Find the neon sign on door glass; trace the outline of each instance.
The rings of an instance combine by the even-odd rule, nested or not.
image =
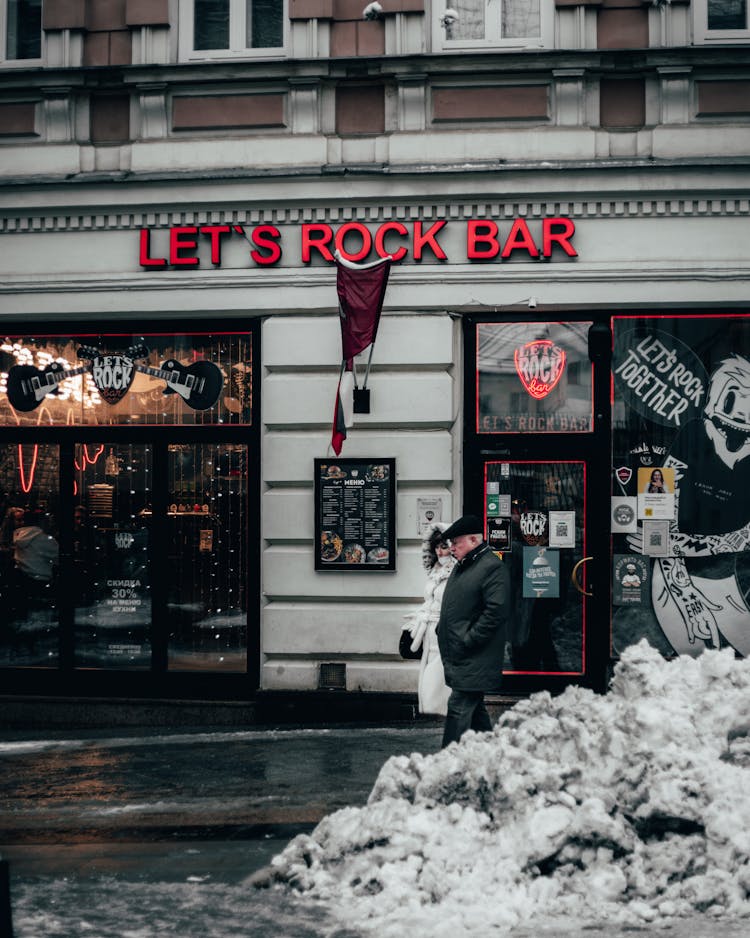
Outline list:
[[[514,350],[514,361],[516,370],[523,385],[529,395],[538,400],[547,396],[557,384],[562,376],[566,361],[566,352],[549,339],[539,339],[528,343]]]

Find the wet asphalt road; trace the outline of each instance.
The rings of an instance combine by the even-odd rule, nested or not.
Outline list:
[[[394,754],[437,751],[443,729],[439,721],[420,725],[236,731],[80,731],[45,733],[6,732],[0,736],[0,856],[8,860],[15,938],[131,938],[233,938],[358,938],[328,922],[324,909],[288,893],[256,892],[243,883],[300,832],[311,830],[323,816],[344,806],[364,804],[382,764]]]
[[[344,806],[364,804],[381,766],[391,755],[416,751],[431,752],[440,748],[440,722],[400,727],[225,731],[135,732],[75,732],[28,736],[5,732],[0,740],[0,853],[10,859],[21,852],[10,848],[36,846],[39,863],[51,863],[55,846],[68,847],[69,861],[91,865],[95,844],[102,857],[105,843],[114,857],[116,846],[138,842],[152,845],[142,859],[147,865],[160,852],[158,847],[179,841],[252,842],[248,853],[265,856],[268,841],[284,842],[297,832],[311,829],[323,816]]]

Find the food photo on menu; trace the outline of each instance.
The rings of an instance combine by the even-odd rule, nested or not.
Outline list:
[[[387,563],[389,556],[389,551],[386,547],[378,546],[367,551],[363,545],[355,543],[344,545],[341,537],[335,531],[323,531],[321,535],[321,559],[327,563],[339,561],[349,564],[372,563]]]
[[[382,547],[376,547],[368,551],[367,556],[367,562],[372,563],[387,563],[390,555],[388,548],[380,546]]]
[[[366,558],[366,553],[364,547],[359,544],[348,544],[344,549],[344,559],[346,563],[364,563]]]
[[[341,555],[343,547],[343,542],[340,536],[332,531],[324,531],[321,535],[321,557],[324,562],[332,562],[338,560]]]

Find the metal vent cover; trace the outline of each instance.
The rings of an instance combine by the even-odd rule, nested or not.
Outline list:
[[[321,663],[319,675],[319,689],[346,689],[346,663],[332,662],[330,663]]]

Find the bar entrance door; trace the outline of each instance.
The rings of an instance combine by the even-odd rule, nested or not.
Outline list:
[[[611,340],[607,318],[560,322],[477,321],[466,324],[468,353],[464,509],[484,517],[485,535],[491,547],[510,565],[513,611],[507,637],[504,686],[509,692],[524,693],[543,688],[557,690],[572,682],[601,689],[605,686],[610,657],[609,598],[610,415],[608,395]]]

